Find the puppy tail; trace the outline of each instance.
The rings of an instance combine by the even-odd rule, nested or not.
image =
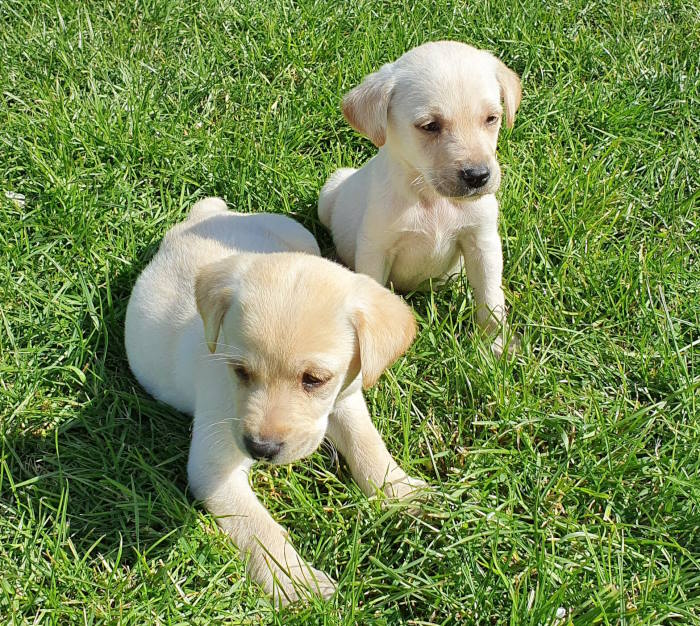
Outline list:
[[[335,171],[327,180],[320,192],[318,204],[318,215],[321,222],[326,228],[331,228],[331,221],[334,207],[339,188],[344,181],[357,170],[350,168],[343,168]]]
[[[227,205],[223,199],[216,197],[209,197],[198,201],[198,202],[193,205],[187,219],[198,220],[213,214],[227,211]]]

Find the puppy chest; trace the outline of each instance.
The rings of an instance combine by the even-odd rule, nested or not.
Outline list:
[[[458,259],[457,232],[451,229],[442,229],[433,227],[414,231],[405,232],[394,249],[395,254],[391,274],[391,281],[401,289],[412,289],[431,278],[440,278],[454,266]]]

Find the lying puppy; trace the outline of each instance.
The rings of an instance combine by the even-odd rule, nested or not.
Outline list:
[[[404,292],[423,287],[431,278],[437,283],[461,270],[462,261],[477,304],[477,322],[490,335],[505,326],[505,304],[502,286],[502,254],[498,228],[498,204],[494,194],[500,186],[501,174],[495,154],[504,105],[506,126],[511,127],[522,96],[519,77],[491,54],[457,42],[442,41],[421,45],[369,76],[343,98],[343,113],[348,122],[381,149],[362,169],[341,169],[332,174],[321,191],[318,206],[319,219],[331,230],[340,259],[351,268]],[[494,352],[501,354],[505,332],[495,341]]]
[[[282,465],[312,454],[327,435],[346,459],[355,479],[368,496],[380,489],[390,498],[409,498],[422,483],[407,476],[392,458],[371,421],[362,394],[411,343],[417,330],[411,310],[402,300],[372,280],[321,258],[312,234],[285,216],[266,214],[243,215],[228,211],[223,200],[211,198],[196,203],[187,220],[168,231],[156,255],[137,280],[127,308],[125,338],[130,367],[141,384],[156,398],[195,416],[188,468],[190,486],[248,559],[249,574],[280,604],[292,601],[310,589],[328,598],[335,587],[330,577],[308,565],[295,551],[284,528],[275,522],[250,489],[248,473],[256,459]]]

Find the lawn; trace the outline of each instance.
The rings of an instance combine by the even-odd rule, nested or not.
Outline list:
[[[700,7],[697,2],[568,0],[547,6],[538,0],[461,2],[156,0],[108,2],[2,0],[0,8],[0,618],[2,624],[473,624],[549,625],[553,624],[700,624],[700,385],[699,68]],[[408,295],[421,327],[416,343],[367,395],[376,423],[398,461],[434,486],[434,496],[415,514],[365,499],[341,460],[324,450],[291,467],[257,468],[253,477],[256,490],[305,556],[340,582],[334,599],[277,612],[244,574],[244,564],[185,485],[189,419],[146,395],[129,371],[123,344],[123,323],[129,290],[165,232],[200,197],[220,194],[237,210],[287,213],[307,226],[331,254],[331,239],[316,218],[317,193],[334,168],[363,163],[375,150],[343,121],[340,96],[368,73],[418,43],[443,37],[491,49],[523,78],[523,100],[513,131],[502,131],[498,149],[505,179],[500,192],[507,297],[513,324],[523,336],[523,351],[514,359],[495,360],[474,337],[474,304],[463,280],[432,294]]]

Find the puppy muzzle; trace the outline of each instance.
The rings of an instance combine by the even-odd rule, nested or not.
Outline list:
[[[278,455],[283,445],[282,443],[263,439],[257,439],[244,434],[243,441],[246,449],[253,459],[271,461]]]

